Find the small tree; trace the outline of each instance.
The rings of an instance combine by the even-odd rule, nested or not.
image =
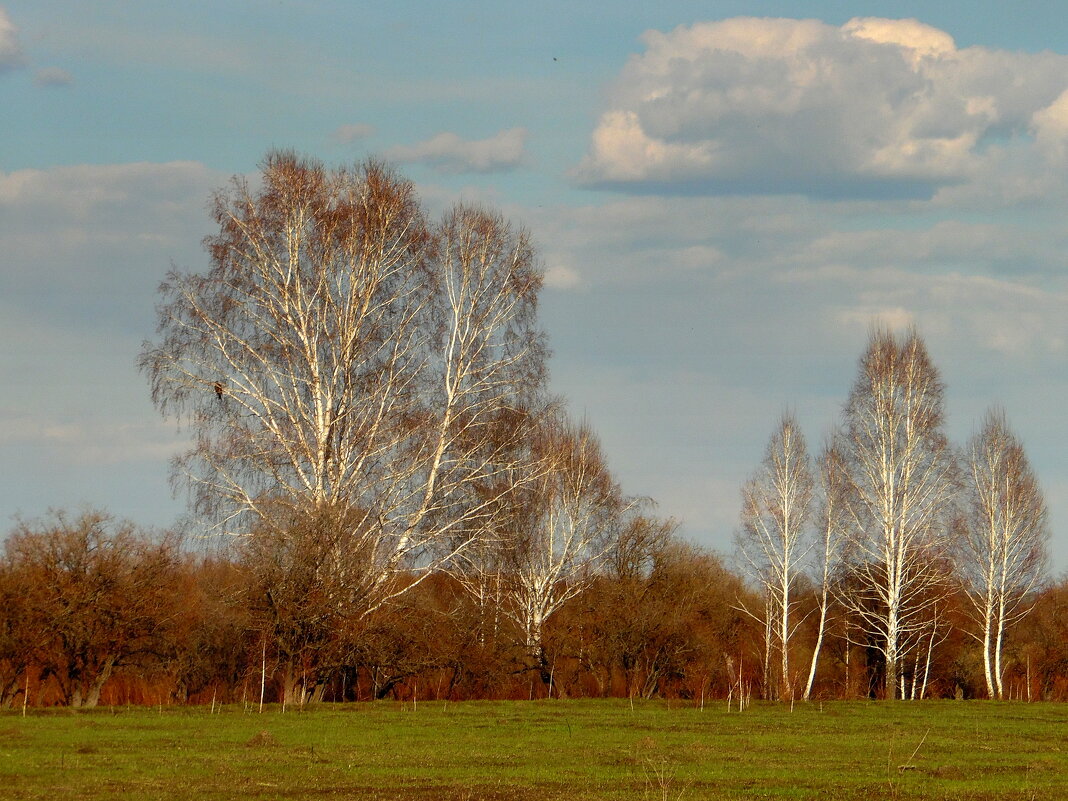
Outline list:
[[[523,490],[509,492],[511,515],[501,523],[506,527],[500,541],[503,548],[502,595],[504,612],[519,626],[528,657],[547,685],[551,682],[552,667],[548,662],[544,645],[545,623],[569,600],[583,592],[592,582],[621,528],[624,513],[633,503],[624,498],[606,466],[597,437],[585,426],[572,426],[558,411],[544,417],[531,443],[536,480],[520,475]]]
[[[832,439],[819,458],[817,471],[819,506],[816,516],[817,540],[814,549],[817,602],[819,613],[816,638],[804,695],[805,701],[810,698],[825,637],[828,627],[833,591],[841,564],[846,524],[845,517],[849,504],[847,483],[840,443]]]
[[[762,466],[744,487],[739,549],[752,576],[762,588],[766,601],[767,626],[772,633],[780,653],[780,697],[793,699],[794,687],[790,672],[789,653],[796,622],[792,615],[797,600],[793,594],[798,576],[802,573],[812,542],[807,533],[814,488],[811,465],[803,435],[793,415],[785,414],[770,440]]]
[[[24,624],[40,647],[34,656],[47,674],[56,678],[64,702],[73,707],[96,707],[103,686],[116,669],[142,656],[154,656],[162,650],[162,637],[175,612],[176,556],[174,540],[156,541],[139,533],[130,523],[117,523],[102,512],[88,511],[73,519],[58,511],[40,524],[20,523],[6,542],[8,564],[30,577],[35,587]]]
[[[1006,628],[1027,614],[1032,608],[1033,592],[1044,577],[1048,560],[1049,532],[1046,521],[1046,507],[1041,490],[1020,441],[1012,431],[1002,410],[988,411],[980,430],[972,438],[966,450],[968,471],[966,516],[957,549],[958,565],[964,576],[978,631],[971,633],[982,643],[987,691],[991,698],[1004,698],[1002,652]]]

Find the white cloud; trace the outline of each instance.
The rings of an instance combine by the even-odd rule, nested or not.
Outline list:
[[[344,144],[348,144],[358,140],[370,137],[375,134],[375,129],[372,125],[361,123],[343,125],[334,131],[332,138],[337,142]]]
[[[34,76],[34,83],[40,87],[60,87],[72,85],[74,80],[72,75],[67,71],[57,67],[48,67],[37,70]]]
[[[956,49],[955,42],[949,34],[913,19],[894,20],[882,18],[854,18],[845,24],[841,30],[857,38],[867,40],[879,44],[895,45],[905,51],[914,68],[918,68],[925,58],[938,59],[952,56]]]
[[[24,55],[18,39],[18,30],[14,25],[4,8],[0,6],[0,72],[24,65]]]
[[[969,182],[1006,149],[1033,149],[1036,137],[1046,152],[1058,151],[1068,139],[1068,115],[1057,102],[1068,87],[1068,55],[1005,52],[976,47],[958,49],[949,34],[914,20],[855,18],[839,28],[815,20],[739,18],[645,33],[646,51],[631,58],[620,75],[611,102],[593,133],[590,150],[574,174],[583,185],[641,192],[716,194],[747,193],[796,193],[829,197],[929,197],[941,187]]]
[[[411,146],[397,146],[386,151],[387,158],[404,163],[424,163],[443,173],[485,173],[511,170],[522,164],[527,133],[523,127],[504,130],[489,138],[480,140],[466,140],[450,132],[440,133],[425,141]]]
[[[556,264],[545,271],[544,282],[547,287],[555,289],[571,289],[581,285],[581,278],[578,272],[567,266],[560,264]]]
[[[0,175],[0,205],[8,206],[11,214],[27,208],[56,207],[80,214],[104,211],[119,204],[143,208],[146,203],[162,203],[186,200],[191,191],[204,192],[206,186],[217,186],[226,177],[210,170],[198,162],[179,162],[159,163],[140,162],[112,165],[76,165],[46,169],[26,169]],[[206,193],[201,200],[207,201]]]
[[[875,324],[885,326],[894,331],[901,331],[915,324],[915,314],[902,307],[883,307],[868,305],[843,310],[836,315],[837,321],[850,328],[863,330]]]

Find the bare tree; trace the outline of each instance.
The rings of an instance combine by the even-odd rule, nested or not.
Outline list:
[[[157,542],[139,532],[131,523],[116,522],[103,512],[87,511],[72,519],[63,512],[54,512],[41,523],[20,523],[5,541],[6,563],[16,573],[21,573],[29,596],[24,607],[25,619],[19,622],[36,647],[31,658],[45,677],[54,677],[64,702],[73,707],[96,707],[103,687],[116,670],[141,658],[151,658],[160,651],[166,630],[173,622],[176,575],[176,539],[170,535]]]
[[[512,495],[514,502],[506,536],[500,537],[503,545],[502,595],[504,612],[520,627],[526,652],[545,683],[550,685],[552,666],[548,664],[544,644],[544,625],[555,612],[589,586],[619,533],[625,511],[633,505],[623,497],[607,468],[597,438],[585,425],[575,426],[567,422],[560,412],[546,415],[531,443],[537,478]]]
[[[955,463],[943,430],[943,383],[915,329],[899,339],[887,330],[875,330],[860,363],[860,371],[844,410],[843,454],[850,499],[847,557],[851,591],[843,595],[844,602],[863,624],[867,636],[885,659],[885,697],[897,698],[899,675],[909,643],[918,643],[916,634],[930,625],[937,604],[946,591],[945,551],[948,543],[950,510],[956,490]]]
[[[739,549],[753,577],[762,588],[766,602],[766,628],[772,633],[780,655],[780,697],[793,699],[794,685],[790,672],[789,653],[796,622],[792,614],[797,601],[794,595],[794,587],[805,566],[805,560],[813,544],[807,533],[814,488],[812,469],[804,437],[793,415],[785,414],[769,442],[761,468],[744,486]]]
[[[814,548],[817,601],[819,616],[816,639],[811,660],[809,673],[804,693],[805,701],[810,698],[828,624],[834,586],[841,563],[845,528],[845,514],[849,504],[846,476],[840,442],[832,439],[819,458],[817,471],[819,506],[816,517],[817,531],[817,541]]]
[[[302,519],[318,526],[326,512],[347,529],[334,539],[337,570],[346,571],[350,602],[365,616],[413,584],[399,575],[423,577],[473,542],[495,502],[479,490],[523,451],[509,447],[501,415],[543,380],[544,346],[535,322],[541,277],[528,236],[493,214],[461,205],[432,230],[410,184],[374,162],[334,170],[288,153],[271,153],[262,166],[262,186],[255,190],[240,178],[216,196],[213,213],[220,232],[207,240],[212,266],[206,274],[172,273],[162,287],[158,343],[146,343],[140,359],[159,409],[189,423],[196,444],[176,462],[176,477],[187,482],[196,508],[222,532],[246,534],[273,528],[283,534]]]
[[[34,685],[41,671],[41,656],[51,637],[47,620],[42,622],[40,618],[45,592],[37,571],[31,570],[16,548],[13,540],[8,539],[0,556],[0,708],[12,705],[21,692],[25,703],[32,677]]]
[[[1043,495],[1021,443],[1009,426],[1003,410],[997,409],[988,412],[978,433],[973,436],[967,448],[968,479],[966,520],[957,551],[959,568],[964,576],[979,632],[972,634],[983,643],[985,678],[990,698],[1004,698],[1002,652],[1006,628],[1030,612],[1032,593],[1044,577],[1047,565],[1049,532]]]

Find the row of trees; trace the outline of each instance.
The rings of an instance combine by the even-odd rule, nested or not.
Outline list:
[[[298,532],[278,549],[266,548],[264,537],[249,538],[227,553],[193,554],[170,535],[151,535],[94,510],[74,517],[59,513],[40,523],[19,525],[6,539],[0,578],[0,705],[22,702],[94,706],[99,702],[156,702],[259,699],[299,705],[326,698],[372,698],[418,692],[440,697],[467,697],[629,693],[648,696],[668,691],[687,678],[684,664],[696,660],[711,665],[711,641],[738,642],[741,622],[731,603],[742,587],[717,558],[674,540],[671,525],[637,516],[596,560],[601,569],[553,582],[547,601],[522,560],[500,569],[476,593],[464,577],[442,572],[420,582],[418,573],[408,575],[408,591],[373,613],[345,612],[331,598],[335,588],[319,580],[321,529]]]
[[[766,661],[766,627],[743,610],[760,608],[762,594],[715,554],[678,540],[669,524],[639,515],[615,537],[580,591],[574,591],[542,623],[540,649],[532,651],[522,610],[527,594],[521,573],[503,567],[480,596],[455,575],[441,572],[418,583],[372,614],[342,617],[329,598],[331,590],[314,579],[316,560],[310,547],[280,581],[278,558],[265,556],[260,540],[247,538],[226,553],[193,552],[173,536],[144,532],[96,511],[19,524],[6,540],[0,564],[0,706],[257,702],[300,704],[322,700],[589,697],[658,697],[704,701],[782,695],[777,660]],[[793,594],[789,665],[818,654],[812,698],[856,698],[882,695],[885,659],[877,645],[859,635],[864,621],[834,595],[823,610],[819,584],[798,575]],[[1002,697],[1068,700],[1068,580],[1032,593],[1028,603],[1032,613],[1007,630],[1002,661]],[[981,643],[967,634],[973,606],[963,582],[941,598],[938,636],[911,654],[907,670],[926,673],[926,696],[988,697]]]
[[[887,698],[924,695],[935,647],[947,637],[953,622],[947,613],[948,601],[956,592],[967,597],[968,621],[962,626],[981,646],[986,692],[992,698],[1004,697],[1004,646],[1007,629],[1031,610],[1046,568],[1049,533],[1043,496],[1022,446],[1000,409],[988,412],[980,428],[962,451],[954,451],[944,434],[943,385],[916,330],[899,337],[884,329],[873,332],[839,426],[813,464],[795,417],[785,414],[770,440],[762,466],[744,488],[738,548],[750,576],[762,589],[762,605],[749,611],[766,629],[765,658],[779,654],[779,693],[785,697],[810,695],[833,602],[854,625],[842,635],[852,642],[878,651],[883,663],[884,691]],[[798,585],[815,586],[818,624],[803,690],[790,664],[791,640],[797,630]]]

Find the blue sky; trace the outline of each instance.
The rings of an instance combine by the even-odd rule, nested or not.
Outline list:
[[[86,503],[150,524],[167,525],[185,508],[167,484],[168,462],[186,436],[156,414],[134,365],[142,340],[153,336],[155,289],[170,265],[203,270],[208,196],[234,173],[251,173],[269,147],[293,148],[334,163],[375,155],[395,161],[436,211],[460,197],[496,206],[534,234],[548,274],[541,311],[553,347],[552,384],[599,433],[626,492],[651,496],[697,540],[727,551],[737,518],[740,485],[756,466],[781,411],[793,409],[816,449],[838,417],[872,321],[918,326],[946,380],[950,435],[963,444],[990,403],[1001,403],[1027,447],[1048,494],[1057,568],[1068,567],[1068,421],[1062,400],[1068,393],[1068,214],[1068,20],[1056,3],[913,2],[661,2],[657,4],[461,2],[17,2],[0,0],[0,520]]]

